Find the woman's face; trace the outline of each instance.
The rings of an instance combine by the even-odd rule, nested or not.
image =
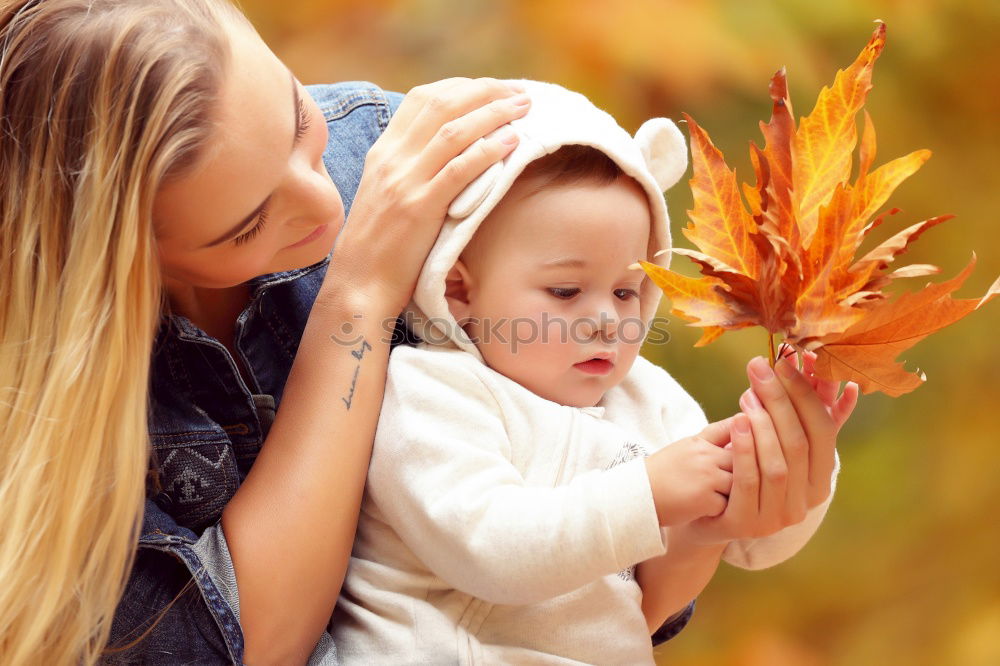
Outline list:
[[[302,267],[322,260],[330,251],[345,216],[342,201],[321,160],[329,135],[321,112],[296,79],[253,31],[240,25],[228,29],[231,54],[215,114],[216,128],[195,169],[163,186],[154,200],[154,218],[163,277],[168,290],[179,287],[222,288],[234,286],[258,275]]]

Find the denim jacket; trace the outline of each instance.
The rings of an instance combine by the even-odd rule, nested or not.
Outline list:
[[[223,509],[249,471],[272,424],[310,309],[325,275],[328,259],[304,268],[261,276],[250,281],[250,300],[236,321],[235,349],[248,372],[244,382],[228,349],[182,316],[164,316],[152,355],[149,427],[157,484],[150,484],[135,563],[112,624],[111,648],[126,646],[146,636],[130,648],[106,653],[105,663],[242,663],[244,648],[232,563],[218,527]],[[307,87],[323,112],[330,134],[324,160],[348,212],[360,182],[366,153],[384,129],[403,97],[363,81]],[[690,617],[693,604],[665,625],[654,639],[656,643],[676,635]]]

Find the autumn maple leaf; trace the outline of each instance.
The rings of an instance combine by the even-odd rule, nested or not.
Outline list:
[[[892,299],[882,290],[896,278],[924,276],[940,272],[937,267],[919,263],[888,271],[889,266],[921,233],[953,216],[937,216],[907,227],[858,259],[854,258],[866,235],[896,209],[876,215],[897,186],[921,167],[931,153],[921,149],[872,170],[877,145],[874,127],[866,111],[859,151],[859,174],[850,182],[857,137],[856,118],[870,90],[873,67],[885,44],[885,25],[880,22],[866,47],[851,66],[838,72],[831,87],[822,89],[812,112],[795,126],[783,68],[772,77],[769,90],[773,105],[771,120],[760,125],[765,141],[763,150],[751,142],[751,158],[757,183],[738,185],[736,176],[704,130],[685,114],[691,132],[693,206],[684,234],[698,249],[672,249],[699,264],[703,277],[691,278],[645,261],[639,264],[672,301],[671,312],[705,329],[696,346],[706,345],[725,331],[758,325],[768,330],[772,364],[774,360],[774,334],[796,348],[817,352],[816,373],[825,379],[857,381],[864,393],[878,391],[899,396],[923,382],[924,375],[908,372],[895,359],[898,354],[933,332],[965,316],[1000,291],[999,278],[980,300],[955,300],[950,295],[968,275],[976,259],[955,279]]]

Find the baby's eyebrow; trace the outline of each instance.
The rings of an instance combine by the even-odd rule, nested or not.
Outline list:
[[[560,258],[544,262],[540,267],[544,269],[555,268],[585,268],[587,264],[584,260],[577,258]]]

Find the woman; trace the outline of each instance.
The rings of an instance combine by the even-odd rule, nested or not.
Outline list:
[[[415,89],[403,100],[364,83],[304,89],[265,46],[245,19],[224,0],[20,0],[0,8],[0,100],[3,128],[0,174],[0,569],[0,648],[4,663],[93,663],[111,639],[110,661],[289,663],[307,659],[331,614],[348,560],[382,392],[391,331],[452,198],[475,176],[512,149],[517,139],[506,133],[475,141],[526,111],[527,99],[494,80],[448,80]]]

